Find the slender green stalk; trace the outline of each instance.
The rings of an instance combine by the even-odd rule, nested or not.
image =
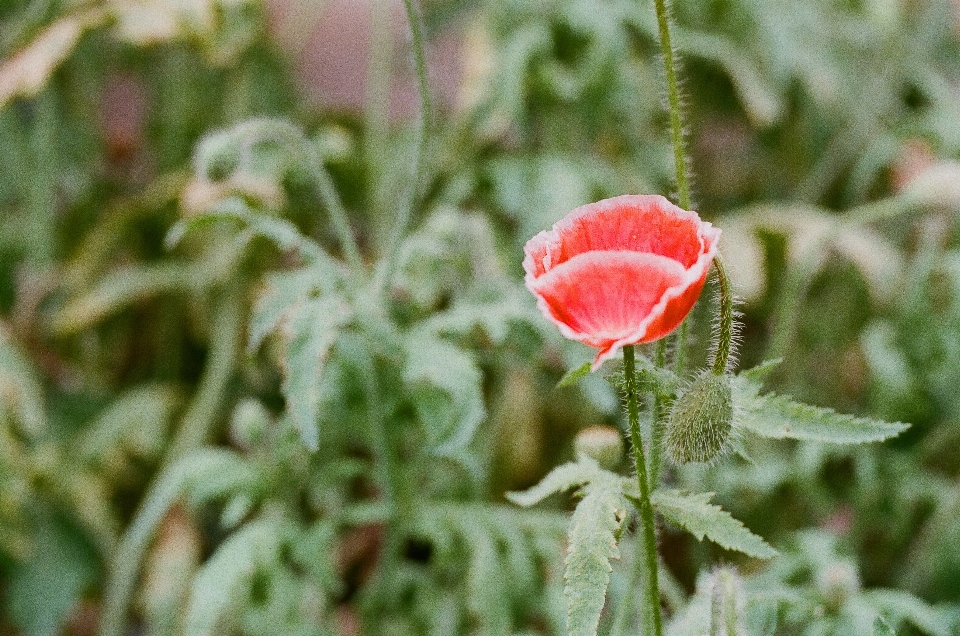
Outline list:
[[[678,196],[678,205],[684,209],[691,209],[691,199],[687,176],[687,169],[679,91],[676,72],[676,68],[670,34],[670,22],[667,4],[667,0],[655,0],[655,4],[661,48],[667,85],[667,90],[671,127],[671,135],[674,152],[675,168]]]
[[[720,303],[716,335],[717,339],[715,355],[712,367],[713,374],[720,375],[727,372],[733,345],[734,331],[734,305],[732,289],[721,257],[717,255],[714,260],[713,264],[717,275],[719,287]]]
[[[633,345],[623,347],[625,387],[627,412],[640,496],[637,502],[643,534],[644,558],[646,569],[648,607],[653,620],[653,636],[662,636],[662,621],[658,580],[656,531],[654,513],[650,497],[650,490],[647,474],[647,470],[639,419],[638,392],[635,367],[635,354]]]
[[[669,404],[660,391],[655,391],[654,396],[650,451],[650,482],[654,490],[659,484],[663,460],[663,441],[666,431],[666,422]],[[659,368],[665,367],[666,363],[667,339],[663,338],[657,342],[654,363]]]
[[[432,109],[432,104],[429,89],[425,56],[424,30],[417,0],[403,0],[411,30],[414,59],[421,105],[421,115],[415,132],[416,136],[415,148],[407,196],[400,204],[389,250],[378,271],[375,284],[381,293],[386,288],[397,265],[401,245],[406,233],[418,195]]]
[[[692,205],[687,173],[687,163],[682,120],[682,113],[675,61],[670,32],[670,20],[667,0],[654,0],[667,89],[667,93],[671,127],[671,137],[674,155],[675,175],[678,197],[678,205],[688,211]],[[688,321],[684,319],[675,339],[674,371],[681,376],[684,370],[686,348],[688,337]]]
[[[158,476],[151,485],[131,524],[121,539],[109,567],[98,636],[120,636],[125,633],[126,614],[133,594],[143,558],[167,512],[180,495],[181,487],[180,479],[173,467],[185,454],[201,445],[209,438],[215,423],[222,410],[222,403],[240,351],[243,325],[243,287],[236,283],[221,297],[211,328],[211,348],[206,368],[198,389],[184,417],[179,430],[167,453]]]

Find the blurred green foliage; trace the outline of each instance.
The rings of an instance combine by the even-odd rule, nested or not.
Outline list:
[[[564,629],[563,576],[565,512],[511,507],[503,493],[526,487],[573,456],[574,433],[595,423],[622,426],[613,389],[595,375],[555,390],[559,377],[592,356],[547,326],[520,282],[520,246],[577,205],[625,192],[670,192],[672,174],[652,6],[631,0],[434,0],[423,7],[429,37],[453,32],[466,65],[464,100],[434,111],[420,181],[411,184],[414,124],[374,100],[363,112],[317,108],[297,85],[294,54],[282,48],[258,0],[9,0],[0,8],[0,632],[32,636],[100,634],[562,634]],[[743,367],[783,356],[768,384],[814,404],[914,425],[895,441],[861,447],[751,438],[742,440],[743,454],[706,466],[669,468],[671,486],[718,493],[715,500],[782,553],[770,562],[748,560],[663,526],[661,548],[670,634],[706,634],[711,614],[748,634],[956,634],[960,600],[960,403],[955,385],[960,369],[960,7],[947,0],[677,1],[675,7],[697,210],[724,229],[722,250],[744,301]],[[635,624],[633,518],[624,518],[620,561],[615,563],[600,633],[623,633]],[[708,293],[693,314],[694,367],[705,365],[710,305]],[[411,231],[397,237],[394,220],[409,187],[416,187]],[[400,72],[403,62],[381,59],[370,66]],[[389,246],[402,238],[392,272]],[[711,569],[721,559],[740,569]]]

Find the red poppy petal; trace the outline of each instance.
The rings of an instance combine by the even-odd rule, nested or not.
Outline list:
[[[686,274],[684,268],[674,260],[651,254],[603,251],[581,254],[554,268],[534,281],[528,281],[528,286],[538,298],[538,304],[546,316],[556,324],[564,335],[595,347],[604,347],[628,337],[643,338],[647,325],[659,317],[663,310],[654,311],[669,289],[684,285]]]
[[[706,236],[712,228],[710,224],[701,222],[695,213],[682,210],[660,195],[625,195],[582,206],[554,225],[551,231],[539,233],[526,244],[524,266],[527,273],[535,278],[580,254],[592,251],[625,251],[653,253],[673,259],[689,269],[704,250]]]

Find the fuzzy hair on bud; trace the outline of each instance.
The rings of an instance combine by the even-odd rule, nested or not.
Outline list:
[[[665,441],[667,453],[675,463],[708,462],[724,450],[731,434],[733,416],[732,393],[729,375],[717,374],[707,371],[697,378],[674,403],[669,418]]]
[[[622,461],[624,456],[624,444],[620,431],[610,426],[591,426],[578,432],[574,440],[575,454],[586,456],[594,460],[603,468],[610,470],[616,469]]]

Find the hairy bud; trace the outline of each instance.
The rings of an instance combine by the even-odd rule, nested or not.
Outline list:
[[[583,455],[589,457],[597,462],[602,467],[609,470],[615,469],[622,462],[624,451],[623,439],[619,431],[613,427],[605,426],[591,426],[578,432],[574,441],[575,452],[578,456]]]
[[[675,463],[702,462],[709,461],[723,449],[729,439],[733,412],[730,380],[728,375],[705,372],[675,401],[670,414],[665,444],[668,453]]]

